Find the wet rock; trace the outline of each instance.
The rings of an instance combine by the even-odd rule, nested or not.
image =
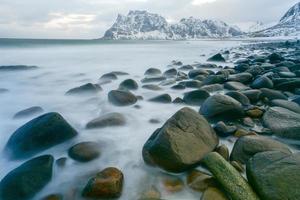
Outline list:
[[[71,89],[65,93],[68,95],[72,95],[85,94],[95,94],[102,90],[101,86],[100,86],[96,84],[89,83],[85,84],[81,86]]]
[[[206,90],[208,92],[213,93],[211,92],[216,92],[224,89],[224,86],[220,84],[214,84],[210,85],[202,86],[201,89]]]
[[[63,195],[59,194],[51,194],[49,195],[48,195],[41,199],[42,200],[63,200]]]
[[[230,164],[238,171],[242,173],[245,171],[244,167],[240,162],[236,161],[230,161]]]
[[[14,71],[25,70],[29,70],[36,69],[39,67],[35,66],[19,65],[11,65],[7,66],[0,66],[0,71]]]
[[[67,121],[58,113],[47,113],[36,118],[28,122],[16,130],[12,135],[6,144],[5,149],[11,159],[17,159],[26,158],[56,145],[64,142],[76,136],[77,135],[77,131],[69,125]]]
[[[235,168],[222,157],[222,156],[215,152],[212,152],[207,155],[206,155],[202,161],[213,175],[215,179],[219,182],[222,187],[232,199],[239,200],[237,199],[244,200],[259,200],[259,198],[255,193],[248,183],[246,181]]]
[[[243,117],[244,112],[242,106],[239,102],[229,96],[217,94],[206,99],[205,101],[202,105],[200,109],[200,113],[204,115],[205,117],[210,118],[226,119],[226,120]],[[230,116],[228,116],[228,113],[230,113]]]
[[[218,146],[215,151],[221,155],[225,160],[229,160],[229,150],[226,145],[222,144],[223,145]]]
[[[278,107],[270,107],[265,113],[263,117],[263,122],[266,127],[272,130],[272,132],[276,135],[280,137],[294,139],[300,140],[300,125],[299,120],[300,122],[300,114],[294,112],[284,108]]]
[[[184,184],[182,180],[176,177],[166,177],[168,178],[164,178],[162,182],[163,182],[163,185],[166,191],[173,193],[174,192],[178,192],[182,190],[183,190],[184,186]]]
[[[149,76],[153,76],[160,75],[162,73],[160,69],[156,68],[150,68],[146,70],[144,74],[145,75]]]
[[[127,106],[135,104],[137,101],[137,99],[135,95],[128,91],[117,90],[113,90],[108,93],[108,99],[113,105],[118,106]]]
[[[225,62],[225,58],[219,53],[209,58],[208,59],[207,61],[212,62]]]
[[[224,85],[224,88],[230,90],[245,90],[249,89],[249,87],[239,82],[235,82],[231,81],[230,82],[226,82]]]
[[[261,94],[263,93],[259,90],[253,89],[255,90],[250,90],[242,91],[240,92],[249,98],[247,99],[249,99],[251,103],[255,103],[259,101],[261,98]]]
[[[296,77],[296,74],[292,72],[288,72],[282,71],[284,72],[279,72],[278,75],[283,78],[292,78]]]
[[[231,97],[239,102],[244,106],[246,106],[250,105],[250,101],[247,96],[241,93],[242,92],[234,91],[229,91],[231,92],[227,92],[226,95]]]
[[[300,166],[300,154],[287,154],[282,152],[274,151],[265,152],[259,153],[252,157],[247,164],[247,177],[250,183],[261,198],[265,200],[281,200],[283,199],[296,200],[300,199],[300,172],[299,174]]]
[[[238,82],[243,83],[247,83],[251,81],[253,76],[252,75],[252,74],[245,72],[244,73],[240,73],[232,75],[231,74],[228,78],[228,81]]]
[[[205,79],[203,80],[202,84],[204,85],[219,84],[223,84],[226,80],[226,78],[222,75],[210,75]]]
[[[272,79],[274,80],[275,88],[279,90],[288,91],[293,91],[297,88],[300,88],[300,78],[284,78],[280,79]]]
[[[164,76],[169,77],[173,77],[177,75],[177,70],[174,68],[173,68],[166,70],[163,74]]]
[[[217,184],[213,177],[212,176],[208,174],[195,169],[193,170],[191,170],[187,176],[187,185],[192,189],[196,191],[202,192],[206,190],[207,188],[212,186],[216,186]]]
[[[182,172],[190,168],[199,162],[206,154],[214,149],[218,144],[218,138],[217,136],[206,119],[190,108],[183,108],[173,115],[161,128],[156,130],[144,145],[143,150],[143,157],[146,163],[152,165],[154,164],[170,172]]]
[[[116,126],[122,126],[126,124],[126,119],[122,114],[113,112],[115,113],[109,113],[99,117],[87,123],[86,128],[90,129],[95,128],[100,128]]]
[[[176,80],[174,79],[167,79],[167,80],[160,82],[159,85],[164,86],[172,85],[176,83]]]
[[[138,89],[138,85],[136,81],[132,79],[127,79],[123,81],[122,81],[119,86],[119,89],[132,90],[136,90]]]
[[[203,75],[206,76],[210,74],[205,70],[203,69],[196,69],[194,70],[189,71],[188,75],[190,79],[193,79],[199,75]]]
[[[147,77],[141,80],[142,83],[145,83],[158,82],[166,80],[167,78],[163,76],[154,76],[152,77]]]
[[[271,64],[278,63],[284,60],[284,59],[280,54],[276,53],[273,53],[269,55],[268,58]]]
[[[122,76],[129,75],[129,73],[122,71],[114,71],[110,73],[114,74],[118,76]]]
[[[185,85],[182,84],[179,84],[172,86],[171,89],[178,90],[184,90],[186,88]]]
[[[67,159],[66,157],[62,157],[56,160],[56,164],[57,166],[62,168],[63,167],[66,165]]]
[[[95,159],[99,157],[100,155],[100,147],[98,143],[92,142],[81,142],[71,147],[68,151],[68,155],[73,159],[80,162],[87,162]]]
[[[148,100],[152,102],[163,103],[171,103],[172,101],[172,99],[170,95],[168,94],[164,94],[157,96],[150,99]]]
[[[52,175],[52,169],[54,158],[49,155],[43,155],[45,156],[40,156],[32,159],[24,163],[15,169],[10,172],[1,180],[0,185],[0,200],[25,200],[33,198],[35,195],[37,193],[46,186],[51,179]]]
[[[235,143],[232,151],[230,156],[231,160],[237,161],[244,164],[252,157],[257,153],[267,151],[281,151],[285,153],[291,153],[288,146],[282,143],[267,137],[261,136],[243,136],[245,137],[240,137]]]
[[[280,99],[287,100],[287,98],[282,92],[275,90],[264,88],[260,89],[261,93],[262,92],[260,97],[262,98],[266,98],[271,101],[272,100],[276,99]]]
[[[264,111],[258,108],[254,108],[256,107],[246,110],[246,115],[252,118],[259,118],[263,116],[264,112]]]
[[[274,84],[273,84],[272,80],[265,76],[262,76],[260,77],[256,79],[255,79],[251,85],[251,87],[255,89],[268,88],[270,89],[273,88]]]
[[[300,97],[298,97],[292,100],[292,102],[294,102],[298,104],[299,106],[300,104]]]
[[[180,67],[177,69],[185,71],[192,70],[195,68],[191,65],[185,65]]]
[[[296,103],[290,101],[277,99],[276,100],[272,100],[271,103],[272,106],[275,106],[285,108],[294,112],[299,113],[300,113],[300,106]]]
[[[188,88],[200,88],[202,86],[202,82],[201,81],[193,80],[191,81],[185,81],[178,83],[181,84]]]
[[[242,128],[239,128],[235,131],[234,136],[235,137],[240,138],[241,137],[249,135],[252,135],[250,132]]]
[[[117,198],[121,196],[123,185],[123,174],[119,169],[111,167],[109,167],[100,172],[94,177],[89,180],[87,184],[83,190],[82,195],[83,197],[92,198]]]
[[[211,95],[205,90],[200,89],[196,90],[185,93],[183,99],[186,104],[199,106]]]
[[[172,103],[176,104],[180,104],[185,102],[184,101],[182,98],[178,97],[174,99]]]
[[[162,90],[162,88],[157,85],[151,84],[145,84],[147,85],[143,85],[142,88],[155,91]]]
[[[40,114],[41,113],[45,111],[40,107],[38,106],[34,106],[29,108],[28,108],[20,111],[16,113],[13,117],[15,119],[27,117],[34,115]]]
[[[0,94],[3,93],[9,92],[9,90],[4,88],[0,88]]]
[[[116,74],[112,72],[104,74],[100,77],[101,82],[102,81],[108,81],[117,80],[117,78],[118,78]]]
[[[223,121],[219,121],[221,122],[216,123],[214,127],[214,129],[218,136],[223,137],[227,137],[233,134],[237,129],[237,127],[235,126],[227,126]]]
[[[159,124],[160,122],[160,120],[156,119],[151,119],[148,121],[152,124]]]
[[[228,200],[228,199],[224,193],[222,191],[215,187],[210,187],[206,189],[202,195],[201,200]]]

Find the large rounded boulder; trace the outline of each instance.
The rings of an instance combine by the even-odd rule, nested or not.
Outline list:
[[[207,91],[202,89],[197,89],[199,90],[196,90],[185,93],[183,98],[184,102],[190,105],[193,105],[200,106],[210,95]]]
[[[281,107],[270,107],[265,113],[263,117],[263,122],[266,127],[272,130],[272,132],[276,135],[284,138],[295,139],[300,140],[300,114]]]
[[[182,172],[194,166],[208,153],[214,150],[218,145],[218,137],[210,125],[203,116],[200,115],[192,109],[185,107],[180,110],[176,113],[160,128],[155,131],[144,145],[143,150],[143,158],[147,164],[155,165],[160,167],[167,171],[174,172]]]
[[[222,119],[227,120],[235,118],[239,118],[243,116],[244,112],[241,103],[232,98],[232,97],[225,95],[216,94],[206,99],[206,100],[202,105],[200,109],[200,113],[206,117],[208,118],[215,119]]]
[[[33,198],[35,194],[45,187],[52,177],[52,169],[54,158],[50,155],[46,155],[34,158],[26,162],[10,172],[1,180],[0,185],[0,200],[25,200]]]
[[[113,90],[108,93],[108,98],[111,103],[116,106],[127,106],[135,104],[137,101],[137,99],[135,95],[128,91],[118,90]]]
[[[300,198],[300,153],[293,154],[289,154],[277,151],[269,151],[256,154],[255,156],[251,158],[247,164],[247,176],[248,180],[261,199],[266,200],[299,200]]]
[[[5,147],[5,150],[8,154],[10,158],[15,159],[27,158],[33,155],[56,145],[64,142],[72,138],[77,135],[77,131],[72,127],[68,123],[59,113],[52,112],[40,116],[28,122],[16,130],[9,139]]]

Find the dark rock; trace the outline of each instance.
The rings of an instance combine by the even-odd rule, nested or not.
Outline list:
[[[127,72],[119,71],[114,71],[110,73],[117,75],[115,76],[120,76],[129,75]]]
[[[161,74],[161,70],[157,68],[150,68],[146,70],[144,74],[144,75],[151,76],[160,75]]]
[[[119,86],[119,89],[131,90],[135,90],[138,89],[138,85],[136,81],[132,79],[127,79],[123,81],[122,81]]]
[[[127,106],[135,104],[137,101],[137,99],[135,95],[128,91],[117,90],[113,90],[108,93],[108,99],[113,105],[118,106]]]
[[[240,73],[232,75],[231,74],[228,78],[228,81],[232,81],[236,82],[247,83],[251,81],[253,76],[252,75],[252,74],[246,72],[244,73]]]
[[[300,88],[300,78],[280,78],[278,79],[274,79],[275,87],[276,89],[286,91],[293,91],[297,88]]]
[[[170,118],[161,128],[156,130],[144,145],[143,150],[143,158],[146,163],[152,165],[156,165],[170,172],[182,172],[196,165],[208,152],[213,151],[218,144],[218,138],[214,131],[206,120],[206,119],[190,108],[183,108]]]
[[[90,129],[95,128],[100,128],[116,126],[122,126],[126,124],[126,119],[122,114],[118,113],[108,113],[91,121],[87,123],[86,128]]]
[[[246,72],[251,74],[251,75],[255,77],[260,75],[264,74],[265,70],[266,69],[261,66],[257,65],[253,65],[251,66],[250,67],[250,68],[246,70]]]
[[[287,153],[291,153],[288,146],[282,143],[267,137],[261,136],[254,136],[250,135],[252,136],[248,136],[240,137],[235,143],[233,149],[230,156],[231,160],[237,161],[243,164],[244,164],[252,157],[257,153],[267,151],[281,151]]]
[[[261,93],[260,98],[266,98],[271,101],[272,100],[276,99],[280,99],[287,100],[287,97],[281,92],[276,90],[264,88],[263,88],[259,90],[263,93]]]
[[[259,153],[252,157],[247,164],[247,177],[250,183],[253,187],[261,199],[268,200],[280,200],[285,199],[292,200],[296,200],[300,199],[300,184],[299,186],[300,178],[300,154],[287,154],[282,152],[274,151],[265,152]]]
[[[226,119],[226,120],[238,118],[242,117],[244,113],[243,110],[242,106],[239,102],[234,99],[230,97],[225,95],[221,95],[217,94],[208,98],[202,105],[200,109],[200,113],[204,115],[205,117],[209,118]],[[230,113],[230,116],[228,116],[228,113]]]
[[[164,94],[157,96],[150,99],[148,100],[152,102],[163,103],[171,103],[172,101],[172,99],[170,95],[168,94]]]
[[[277,53],[273,53],[269,55],[268,58],[270,61],[270,63],[275,64],[273,63],[278,63],[284,60],[284,58],[280,55]]]
[[[227,126],[224,122],[220,121],[221,122],[216,123],[214,127],[214,129],[218,136],[223,137],[227,137],[233,134],[237,129],[237,127],[235,126]]]
[[[154,124],[159,124],[160,122],[160,120],[156,119],[151,119],[150,118],[149,123]]]
[[[183,81],[179,83],[179,84],[183,85],[188,88],[200,88],[202,86],[202,82],[201,81],[193,80],[191,81]]]
[[[172,103],[177,104],[185,103],[184,102],[184,100],[179,97],[178,97],[174,99]]]
[[[266,127],[272,130],[273,133],[278,136],[285,138],[295,139],[300,140],[300,122],[299,124],[300,118],[300,114],[294,112],[284,108],[278,107],[270,107],[265,113],[263,117],[263,122]]]
[[[163,74],[164,76],[169,77],[173,77],[177,75],[177,70],[174,68],[173,68],[166,70]]]
[[[251,87],[255,89],[268,88],[270,89],[273,88],[273,84],[272,80],[265,76],[262,76],[254,80],[252,84],[251,83]]]
[[[221,186],[231,198],[231,199],[240,200],[259,200],[258,196],[255,193],[251,187],[247,182],[233,166],[222,157],[222,156],[215,152],[210,152],[212,153],[207,154],[202,161],[208,169],[213,175],[215,179],[219,182]]]
[[[231,82],[227,82],[224,84],[224,88],[230,90],[245,90],[249,89],[249,87],[243,84],[244,83],[229,81]]]
[[[205,90],[200,89],[196,90],[185,93],[183,99],[186,104],[199,106],[211,95]]]
[[[201,87],[201,89],[206,90],[208,92],[216,92],[224,89],[224,86],[220,84],[213,84],[209,85],[206,85]]]
[[[100,86],[96,84],[89,83],[85,84],[81,86],[71,89],[65,93],[68,95],[85,94],[93,94],[97,93],[102,90],[101,86]]]
[[[259,101],[261,98],[261,94],[263,93],[259,90],[254,89],[252,90],[241,91],[241,93],[247,97],[249,98],[247,99],[249,99],[251,103],[255,103]]]
[[[300,97],[298,97],[292,100],[292,102],[294,102],[298,104],[299,106],[300,104]]]
[[[230,161],[230,164],[238,171],[242,173],[245,171],[244,167],[240,162],[236,161]]]
[[[155,76],[153,77],[147,77],[141,80],[142,83],[145,83],[158,82],[166,80],[167,78],[163,76]]]
[[[83,190],[82,195],[83,197],[92,198],[98,198],[96,199],[103,198],[117,198],[121,196],[123,185],[123,173],[119,170],[115,168],[111,167],[107,168],[100,172],[94,177],[89,180],[87,184]]]
[[[16,113],[13,117],[14,119],[27,117],[30,116],[39,114],[45,111],[40,107],[38,106],[33,106],[35,107],[31,107],[20,111]]]
[[[63,195],[59,194],[51,194],[49,195],[48,195],[42,198],[41,200],[63,200]]]
[[[185,85],[182,84],[179,84],[172,86],[171,89],[178,90],[184,90],[186,88]]]
[[[185,65],[181,67],[180,66],[179,70],[188,71],[188,70],[192,70],[195,68],[193,66],[189,65]]]
[[[189,71],[189,72],[188,74],[189,78],[193,79],[199,75],[205,75],[206,76],[210,74],[205,70],[203,69],[197,69]]]
[[[172,85],[176,83],[176,80],[174,79],[167,79],[167,80],[160,82],[159,85],[164,86]]]
[[[225,160],[229,160],[229,150],[226,145],[222,144],[223,145],[218,146],[215,151],[221,155]]]
[[[43,155],[45,156],[40,156],[32,159],[26,162],[10,172],[1,180],[0,185],[0,200],[25,200],[33,198],[35,195],[37,193],[46,186],[51,179],[52,175],[52,169],[54,158],[49,155]]]
[[[157,85],[151,84],[145,84],[147,85],[143,85],[142,88],[155,91],[162,90],[162,88]]]
[[[12,65],[8,66],[0,66],[0,71],[9,71],[24,70],[29,70],[36,69],[39,67],[35,66],[19,65]]]
[[[99,157],[100,155],[99,144],[94,142],[81,142],[71,147],[68,151],[69,156],[73,159],[77,161],[83,162],[87,162],[95,159]]]
[[[117,80],[118,77],[117,76],[115,73],[111,72],[112,73],[107,73],[101,76],[100,79],[100,80],[104,81],[105,80],[106,81],[111,80],[109,81],[113,80]]]
[[[290,101],[278,99],[274,100],[272,100],[271,103],[272,106],[275,106],[285,108],[294,112],[299,113],[300,113],[300,106],[296,103]]]
[[[222,75],[210,75],[205,79],[203,80],[202,84],[204,85],[219,84],[223,84],[226,80],[226,78]]]
[[[219,53],[209,58],[208,59],[207,61],[212,62],[225,62],[226,61],[224,57]]]
[[[4,88],[0,88],[0,94],[3,93],[9,92],[9,90]]]
[[[36,118],[28,122],[16,130],[12,135],[8,141],[6,145],[5,149],[10,157],[14,159],[26,158],[47,149],[56,145],[64,142],[76,136],[77,135],[77,131],[71,127],[68,123],[60,114],[56,113],[47,113]]]
[[[231,92],[227,92],[226,95],[231,97],[239,102],[243,105],[245,106],[250,105],[250,101],[247,96],[237,91],[229,91]]]
[[[66,165],[67,159],[66,157],[62,157],[56,160],[56,164],[57,166],[62,168],[63,167]]]

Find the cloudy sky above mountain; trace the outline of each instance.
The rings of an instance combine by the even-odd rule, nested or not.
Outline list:
[[[300,0],[69,0],[65,1],[59,0],[51,0],[47,1],[37,0],[0,0],[0,37],[44,38],[97,38],[102,36],[105,30],[109,28],[115,20],[118,13],[127,14],[129,10],[145,10],[162,15],[170,22],[175,22],[184,17],[194,16],[203,19],[210,18],[215,19],[219,19],[231,24],[236,24],[244,28],[248,26],[253,22],[258,21],[269,24],[278,21],[288,9]]]

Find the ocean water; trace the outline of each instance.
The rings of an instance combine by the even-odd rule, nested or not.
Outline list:
[[[189,64],[205,62],[208,57],[221,50],[239,46],[245,43],[241,41],[117,41],[43,40],[10,40],[0,39],[0,65],[36,65],[38,69],[22,71],[0,71],[0,88],[7,88],[9,92],[0,94],[0,132],[1,136],[0,145],[0,180],[4,177],[7,173],[27,160],[12,161],[8,160],[2,151],[8,139],[14,131],[33,117],[19,119],[17,120],[12,118],[16,112],[32,106],[40,106],[47,112],[58,112],[80,133],[77,137],[69,141],[42,152],[37,155],[51,154],[57,159],[63,157],[68,157],[67,152],[72,145],[85,141],[95,141],[101,143],[101,156],[96,160],[86,163],[80,163],[68,158],[65,168],[60,168],[54,165],[54,172],[52,180],[42,191],[35,196],[35,200],[52,193],[64,193],[68,199],[80,199],[80,192],[91,176],[97,172],[111,166],[119,168],[124,174],[125,181],[122,195],[120,199],[125,200],[137,199],[142,191],[154,185],[160,190],[163,199],[172,199],[198,200],[202,194],[191,191],[187,186],[183,191],[175,193],[167,192],[162,184],[162,178],[166,176],[164,172],[156,168],[152,168],[145,165],[142,158],[142,147],[151,134],[179,109],[183,106],[181,105],[151,103],[146,100],[162,93],[169,93],[173,98],[182,96],[185,91],[172,91],[169,86],[165,86],[163,91],[151,91],[140,88],[134,94],[143,96],[144,100],[138,102],[140,110],[132,106],[124,107],[117,107],[110,104],[107,99],[107,93],[113,89],[117,89],[120,82],[125,79],[132,78],[136,80],[140,86],[145,70],[151,67],[156,67],[164,71],[169,69],[172,60],[179,60],[185,64]],[[122,71],[130,73],[125,76],[119,76],[118,80],[102,86],[103,91],[94,96],[66,96],[65,92],[70,89],[90,82],[97,83],[101,75],[113,71]],[[95,118],[109,112],[119,112],[125,115],[127,120],[126,126],[89,130],[85,130],[86,123]],[[150,124],[149,119],[158,119],[160,124]],[[176,175],[185,182],[185,174]],[[231,146],[228,141],[221,142]],[[194,107],[195,111],[200,108]]]

